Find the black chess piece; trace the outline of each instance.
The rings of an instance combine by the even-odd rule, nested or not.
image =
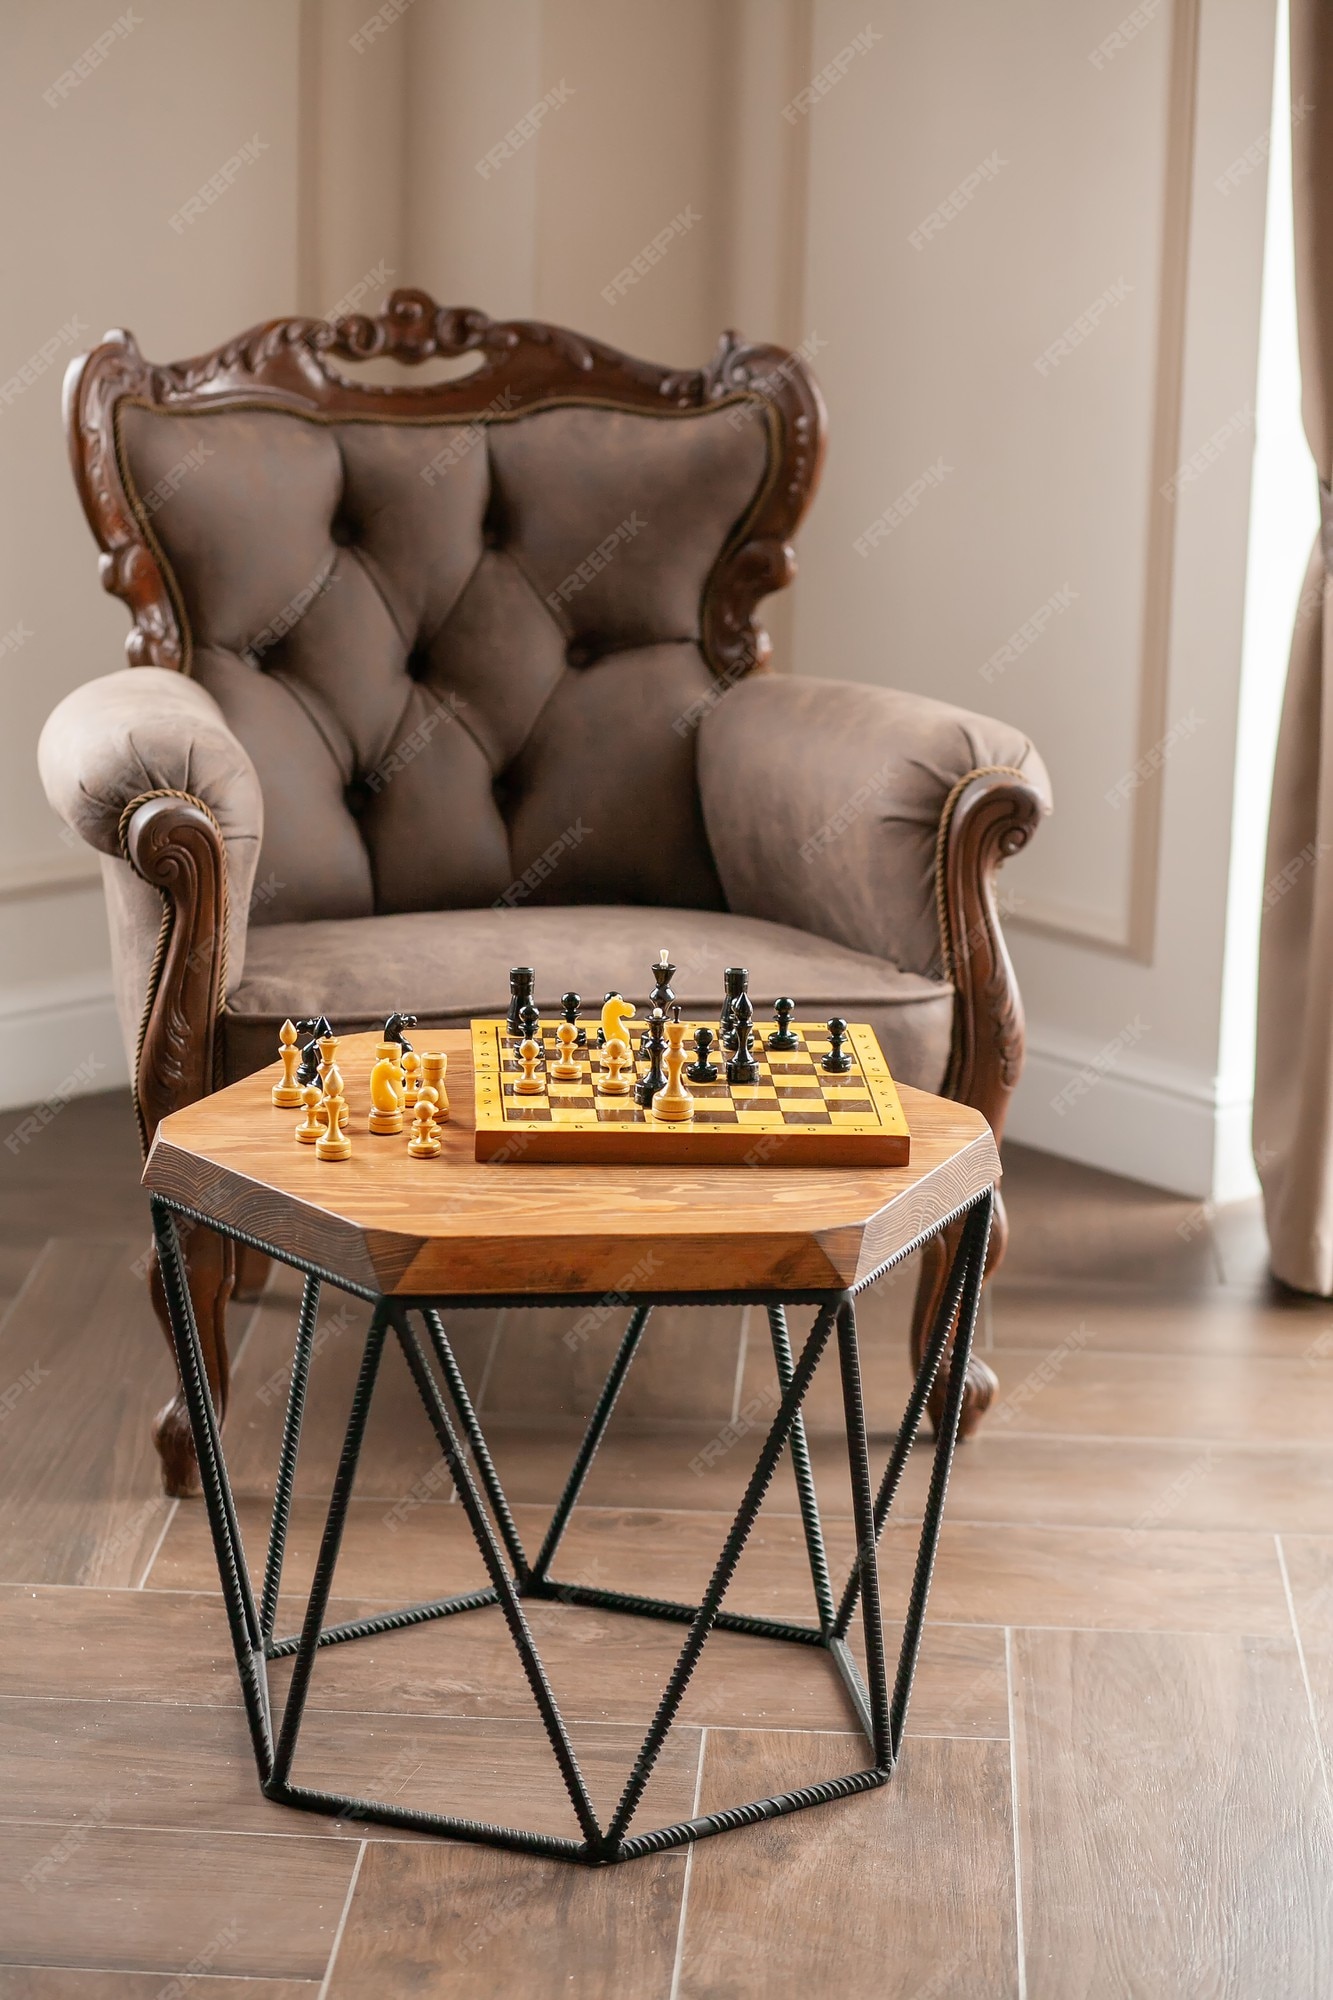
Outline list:
[[[734,1011],[737,1000],[748,991],[748,969],[732,966],[724,971],[724,998],[719,1027],[719,1040],[723,1051],[731,1051],[734,1047]]]
[[[321,1055],[319,1044],[321,1039],[332,1035],[333,1030],[326,1016],[303,1018],[295,1023],[299,1036],[303,1034],[311,1036],[310,1040],[302,1044],[302,1060],[297,1072],[297,1080],[303,1087],[318,1082],[320,1077]]]
[[[719,1068],[709,1060],[711,1050],[716,1040],[715,1032],[707,1026],[700,1026],[693,1037],[697,1054],[695,1062],[687,1067],[685,1074],[688,1082],[701,1084],[716,1082],[719,1076]]]
[[[826,1024],[830,1039],[830,1049],[821,1062],[821,1069],[832,1074],[847,1074],[854,1068],[851,1056],[843,1046],[849,1027],[845,1019],[835,1017],[828,1020]]]
[[[540,1016],[539,1011],[533,1001],[529,998],[520,1009],[521,1035],[523,1039],[532,1039],[540,1042]]]
[[[793,999],[784,996],[776,1000],[774,1010],[778,1028],[767,1037],[767,1045],[770,1050],[784,1052],[796,1051],[800,1046],[799,1037],[790,1030],[790,1022],[794,1009]]]
[[[666,1046],[665,1018],[661,1010],[655,1009],[650,1013],[647,1045],[644,1050],[650,1067],[635,1087],[635,1097],[639,1108],[650,1110],[654,1096],[666,1087],[667,1079],[663,1060]]]
[[[583,1047],[587,1045],[587,1029],[577,1021],[582,998],[576,993],[571,991],[564,994],[561,1001],[563,1019],[577,1029],[576,1046]]]
[[[385,1022],[382,1039],[386,1042],[396,1043],[404,1053],[412,1051],[412,1044],[407,1040],[406,1029],[416,1026],[418,1018],[415,1014],[396,1012],[390,1015]]]
[[[510,1000],[506,1025],[507,1034],[518,1038],[522,1029],[522,1007],[533,1000],[535,979],[535,973],[532,967],[519,966],[510,970]]]
[[[735,999],[732,1010],[734,1049],[726,1068],[727,1083],[734,1086],[751,1086],[759,1082],[760,1070],[752,1055],[753,1029],[753,1005],[747,992],[743,990]]]
[[[649,1002],[649,1012],[657,1008],[667,1018],[676,998],[669,983],[677,968],[663,957],[651,967],[654,985]]]

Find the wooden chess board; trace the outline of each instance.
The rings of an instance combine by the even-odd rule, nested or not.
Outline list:
[[[664,1123],[628,1097],[599,1097],[600,1057],[594,1046],[577,1050],[582,1075],[576,1081],[560,1082],[548,1074],[558,1055],[555,1017],[540,1021],[544,1088],[540,1095],[518,1095],[513,1086],[523,1067],[503,1018],[471,1021],[476,1123],[475,1157],[478,1161],[828,1166],[907,1165],[911,1139],[895,1084],[871,1027],[851,1023],[845,1045],[853,1060],[850,1074],[828,1074],[819,1065],[830,1043],[823,1023],[791,1023],[801,1046],[792,1052],[773,1052],[756,1036],[759,1079],[753,1086],[729,1086],[718,1051],[719,1079],[715,1084],[687,1084],[696,1104],[690,1123]],[[690,1021],[684,1038],[689,1047],[698,1022]]]

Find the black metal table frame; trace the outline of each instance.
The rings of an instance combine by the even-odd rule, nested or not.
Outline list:
[[[446,1332],[443,1312],[477,1307],[578,1305],[604,1302],[606,1294],[443,1296],[379,1295],[175,1200],[150,1197],[158,1256],[261,1788],[274,1801],[339,1818],[411,1829],[591,1865],[619,1863],[883,1785],[899,1759],[956,1438],[990,1231],[994,1189],[987,1189],[929,1229],[849,1290],[634,1295],[626,1328],[535,1560],[527,1557]],[[557,1580],[550,1567],[654,1305],[759,1304],[767,1308],[781,1399],[704,1595],[695,1605]],[[291,1770],[318,1649],[491,1605],[500,1606],[565,1783],[582,1838],[562,1837],[316,1790],[291,1782]],[[868,1768],[642,1833],[628,1830],[706,1641],[714,1628],[824,1650],[831,1656],[872,1750]],[[324,1621],[378,1370],[390,1328],[401,1347],[490,1578],[488,1587],[325,1628]],[[305,1275],[262,1589],[257,1603],[246,1560],[179,1246],[177,1215],[208,1226],[299,1270]],[[679,1623],[689,1630],[613,1814],[600,1826],[523,1609],[523,1599],[542,1599]],[[276,1612],[320,1293],[325,1282],[374,1306],[300,1634],[275,1638]],[[932,1237],[959,1220],[963,1225],[934,1325],[877,1490],[872,1490],[854,1299]],[[725,1611],[722,1601],[782,1453],[790,1446],[818,1624]],[[805,1393],[836,1325],[856,1541],[856,1556],[839,1597],[833,1594],[802,1412]],[[883,1633],[876,1547],[956,1324],[922,1524],[892,1691]],[[294,1669],[276,1737],[267,1679],[267,1662],[294,1654]],[[814,1323],[796,1359],[787,1329],[786,1306],[814,1304]],[[859,1600],[867,1675],[863,1676],[846,1638]],[[453,1418],[411,1317],[418,1315],[453,1408]]]

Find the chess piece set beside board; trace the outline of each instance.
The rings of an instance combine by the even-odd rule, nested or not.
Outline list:
[[[370,1106],[366,1129],[376,1136],[390,1136],[410,1130],[407,1152],[416,1159],[434,1158],[441,1152],[438,1124],[450,1115],[445,1082],[447,1058],[443,1053],[418,1053],[407,1040],[406,1029],[415,1025],[415,1015],[394,1013],[387,1021],[369,1076]],[[279,1034],[279,1052],[284,1074],[271,1090],[272,1103],[278,1108],[304,1107],[304,1120],[294,1128],[295,1141],[313,1146],[317,1160],[335,1163],[351,1158],[350,1109],[337,1056],[339,1043],[326,1016],[298,1022],[285,1021]],[[312,1038],[302,1046],[300,1040],[303,1031]]]
[[[872,1028],[836,1017],[824,1023],[796,1022],[790,999],[775,1002],[773,1031],[756,1035],[746,969],[728,968],[718,1023],[685,1021],[669,985],[675,970],[664,950],[652,971],[654,984],[637,1047],[629,1025],[637,1010],[618,993],[607,993],[594,1034],[580,1019],[581,997],[565,993],[559,1019],[543,1018],[533,999],[535,976],[532,967],[513,968],[508,1015],[471,1021],[477,1160],[500,1163],[711,1164],[851,1166],[908,1164],[911,1139],[896,1088]],[[415,1016],[390,1015],[370,1073],[369,1133],[383,1137],[408,1133],[408,1155],[426,1160],[440,1155],[439,1124],[449,1117],[445,1054],[414,1050],[406,1038]],[[279,1037],[283,1074],[271,1091],[274,1106],[305,1109],[294,1136],[327,1163],[351,1157],[350,1112],[337,1058],[338,1042],[326,1017],[284,1024]]]
[[[910,1155],[910,1135],[896,1088],[872,1028],[836,1017],[825,1023],[796,1022],[790,999],[775,1002],[773,1031],[756,1035],[746,969],[729,967],[718,1021],[685,1021],[669,985],[675,969],[664,950],[651,970],[654,983],[637,1048],[628,1025],[637,1010],[617,993],[606,994],[595,1038],[580,1021],[581,997],[567,992],[558,1019],[543,1019],[533,1000],[534,969],[514,968],[508,1016],[471,1023],[478,1160],[623,1164],[906,1165]]]

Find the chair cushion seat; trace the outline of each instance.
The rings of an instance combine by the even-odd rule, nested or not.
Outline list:
[[[508,970],[516,963],[535,967],[537,1004],[551,1012],[566,989],[580,992],[591,1020],[608,990],[622,991],[641,1006],[651,989],[651,968],[666,945],[677,968],[672,988],[686,1010],[710,1016],[719,1010],[726,965],[745,964],[760,1023],[778,995],[793,997],[798,1017],[838,1014],[871,1022],[897,1079],[936,1091],[944,1078],[952,1031],[953,988],[816,936],[767,921],[716,911],[602,904],[422,912],[266,926],[250,931],[243,979],[229,997],[225,1031],[226,1072],[230,1081],[276,1060],[278,1029],[285,1018],[327,1014],[341,1033],[372,1027],[392,1010],[415,1012],[423,1026],[464,1025],[471,1016],[501,1012],[508,1004]]]

